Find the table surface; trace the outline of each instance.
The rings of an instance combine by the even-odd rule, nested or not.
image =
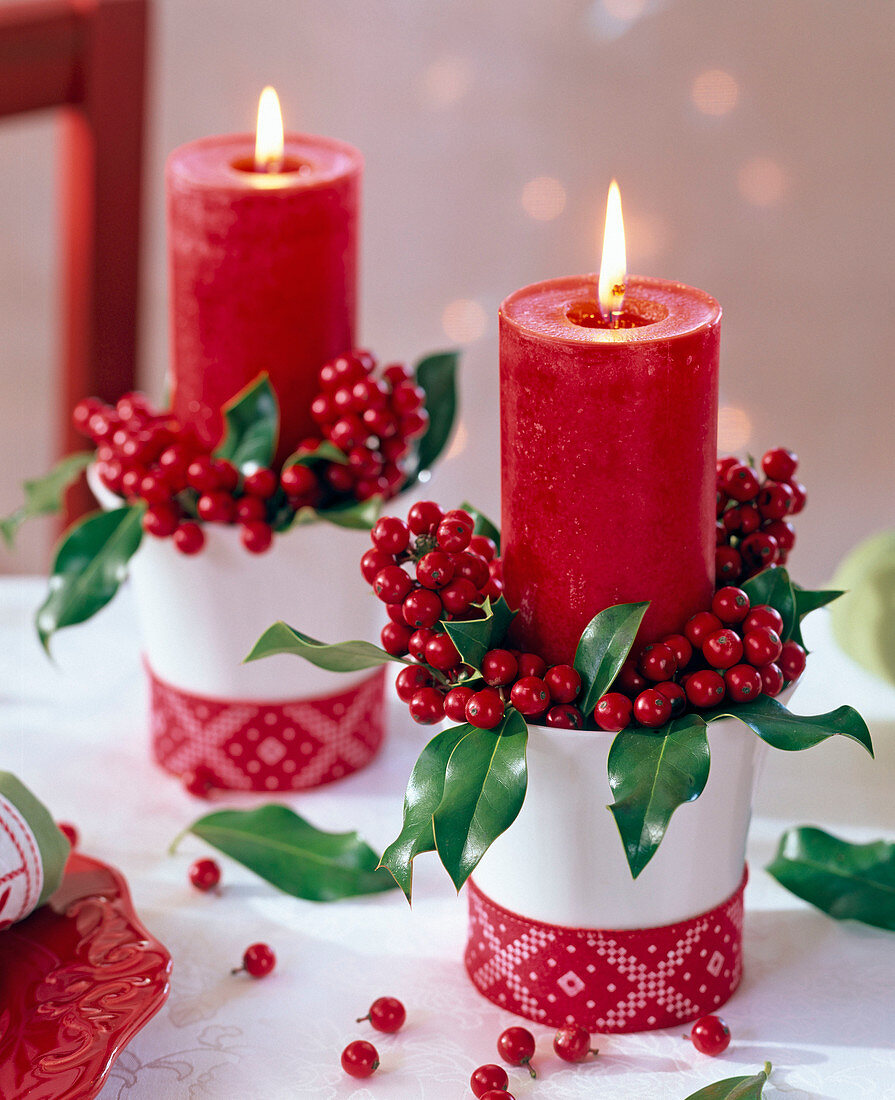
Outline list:
[[[199,894],[187,884],[186,867],[199,854],[213,854],[192,837],[171,857],[167,847],[179,831],[208,809],[149,762],[138,632],[128,591],[89,624],[60,633],[54,644],[55,666],[40,651],[30,622],[46,582],[31,577],[0,580],[0,767],[16,772],[50,806],[57,819],[77,823],[83,849],[124,871],[143,921],[170,949],[175,964],[169,1002],[119,1057],[101,1094],[103,1100],[209,1099],[458,1100],[469,1095],[468,1076],[481,1063],[497,1060],[495,1038],[517,1018],[491,1005],[471,987],[461,963],[467,911],[432,856],[418,859],[412,912],[398,892],[323,906],[286,897],[222,856],[225,886],[220,896]],[[601,1056],[591,1064],[570,1068],[552,1056],[550,1031],[536,1026],[538,1081],[510,1069],[510,1088],[519,1100],[591,1097],[680,1100],[710,1081],[755,1070],[769,1059],[775,1068],[765,1096],[820,1100],[895,1097],[895,935],[853,923],[838,924],[791,895],[763,871],[785,826],[816,823],[852,840],[895,839],[895,689],[871,678],[834,648],[823,611],[805,623],[812,658],[793,708],[808,714],[850,702],[868,718],[878,753],[875,763],[856,744],[837,739],[803,753],[769,753],[750,834],[744,982],[723,1012],[735,1038],[725,1055],[711,1060],[682,1039],[687,1029],[597,1038]],[[403,787],[425,735],[395,706],[387,748],[368,770],[332,787],[283,799],[318,826],[334,830],[356,829],[380,851],[399,831]],[[353,1020],[381,994],[399,996],[408,1008],[408,1022],[397,1036],[380,1036]],[[338,1054],[355,1037],[375,1040],[383,1064],[373,1079],[358,1083],[342,1073]],[[268,941],[279,955],[276,972],[262,982],[228,975],[247,944]]]

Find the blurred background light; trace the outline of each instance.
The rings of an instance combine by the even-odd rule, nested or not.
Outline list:
[[[561,182],[553,177],[541,176],[528,181],[524,186],[521,199],[522,205],[526,213],[532,218],[539,221],[549,221],[554,219],[562,213],[566,204],[566,192]]]

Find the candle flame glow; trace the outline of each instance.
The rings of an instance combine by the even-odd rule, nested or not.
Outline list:
[[[271,86],[266,86],[260,95],[257,119],[255,151],[254,163],[256,172],[276,173],[282,170],[284,162],[284,131],[280,103],[275,89]]]
[[[620,192],[617,182],[613,179],[608,193],[602,255],[598,286],[598,299],[602,316],[607,323],[617,322],[621,310],[625,292],[626,266],[625,241]]]

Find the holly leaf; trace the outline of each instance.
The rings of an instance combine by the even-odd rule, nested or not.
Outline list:
[[[33,517],[58,513],[62,508],[66,491],[94,459],[95,452],[78,452],[64,457],[46,474],[39,478],[27,480],[23,483],[24,500],[22,505],[10,514],[0,520],[0,533],[9,548],[13,547],[16,534],[24,522]]]
[[[728,1078],[709,1085],[688,1096],[685,1100],[759,1100],[763,1095],[764,1084],[768,1081],[772,1068],[771,1063],[766,1062],[763,1070],[752,1076],[743,1076]]]
[[[468,513],[474,519],[474,534],[483,535],[495,542],[499,554],[500,550],[500,532],[496,525],[483,513],[467,502],[463,502],[460,507]]]
[[[801,632],[801,620],[809,613],[836,600],[845,593],[840,590],[805,590],[794,584],[793,586],[796,616],[791,639],[804,647],[804,642]]]
[[[323,520],[340,527],[356,530],[371,530],[380,515],[385,499],[381,496],[377,495],[366,500],[357,502],[353,501],[333,507],[319,510],[317,514]]]
[[[797,621],[795,597],[788,573],[784,568],[772,566],[744,582],[741,587],[749,595],[751,606],[756,606],[766,604],[772,606],[780,613],[783,620],[782,638],[785,642],[791,638]]]
[[[392,656],[378,646],[363,640],[329,644],[317,640],[279,621],[275,623],[262,634],[243,663],[247,663],[278,654],[291,654],[302,657],[317,667],[333,672],[352,672],[380,666],[389,662],[408,664],[404,659]]]
[[[462,739],[475,729],[470,724],[449,728],[439,733],[426,745],[413,768],[405,793],[402,828],[398,836],[384,851],[380,865],[388,869],[410,903],[412,892],[412,861],[418,854],[435,850],[433,816],[443,797],[447,764],[454,749]]]
[[[331,442],[327,440],[322,440],[312,449],[301,449],[293,453],[286,458],[283,464],[283,469],[295,465],[302,465],[310,467],[320,462],[333,462],[344,465],[348,463],[347,455]]]
[[[405,491],[417,481],[421,472],[431,468],[444,449],[452,432],[457,408],[456,373],[459,357],[459,352],[450,351],[432,354],[419,361],[415,368],[416,383],[425,391],[425,407],[429,417],[429,425],[418,446],[415,468],[410,471],[408,478],[400,491]]]
[[[285,893],[311,901],[326,902],[342,898],[383,892],[395,888],[396,884],[388,873],[379,869],[379,856],[356,832],[332,833],[321,831],[284,805],[268,804],[252,810],[227,810],[211,813],[197,820],[186,830],[240,863]]]
[[[626,728],[617,734],[610,749],[608,760],[609,783],[616,801],[609,807],[616,821],[632,875],[635,880],[652,858],[663,838],[673,813],[680,805],[695,800],[702,793],[709,775],[710,755],[705,723],[699,715],[690,714],[669,723],[662,729],[649,732]]]
[[[216,456],[230,461],[238,468],[251,464],[270,466],[275,455],[279,431],[279,411],[277,399],[267,375],[264,371],[251,383],[224,405],[222,410],[225,423],[225,432],[223,440],[215,452]]]
[[[895,844],[883,841],[861,844],[850,843],[815,827],[804,826],[787,830],[781,838],[776,856],[765,869],[786,889],[837,920],[853,919],[872,926],[895,931]]]
[[[526,748],[528,731],[524,718],[516,710],[511,710],[495,730],[469,729],[452,751],[446,769],[443,797],[433,817],[435,844],[441,861],[459,891],[494,840],[512,824],[521,809],[527,786]]]
[[[36,626],[41,643],[48,654],[50,639],[56,630],[85,621],[111,601],[127,574],[127,564],[141,543],[144,506],[140,503],[106,512],[91,513],[68,530],[56,553],[49,582],[49,593],[36,614]]]
[[[581,636],[575,653],[574,666],[582,678],[583,692],[581,706],[582,713],[589,716],[599,699],[609,688],[629,653],[646,610],[650,604],[646,602],[614,605],[598,613],[589,623]]]
[[[775,699],[763,695],[754,700],[732,707],[724,705],[702,713],[705,720],[710,722],[727,717],[735,718],[751,728],[760,738],[773,747],[785,751],[800,751],[811,747],[833,736],[841,735],[858,742],[873,756],[873,748],[869,730],[862,717],[851,706],[842,706],[831,712],[814,716],[795,715]]]
[[[446,631],[460,653],[464,663],[480,671],[483,657],[489,650],[498,646],[504,639],[515,614],[506,603],[502,595],[494,604],[487,598],[483,606],[484,618],[475,620],[447,621],[443,624]]]

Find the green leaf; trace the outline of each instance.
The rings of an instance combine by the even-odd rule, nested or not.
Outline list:
[[[352,672],[375,667],[391,662],[406,664],[410,663],[401,658],[392,656],[379,647],[366,641],[349,641],[331,644],[321,642],[279,621],[266,629],[243,662],[247,663],[278,654],[292,654],[302,657],[317,667],[334,672]]]
[[[587,716],[592,712],[598,700],[609,688],[629,653],[649,602],[614,605],[600,612],[589,623],[580,638],[574,660],[574,666],[581,676],[583,684],[581,710]]]
[[[295,465],[302,465],[310,467],[320,462],[326,461],[346,465],[348,456],[331,442],[327,440],[321,440],[313,450],[307,449],[294,452],[286,458],[283,464],[283,469]]]
[[[764,1084],[768,1081],[772,1068],[771,1063],[766,1062],[763,1070],[752,1076],[743,1076],[728,1078],[709,1085],[688,1096],[685,1100],[759,1100],[763,1095]]]
[[[364,501],[349,503],[318,511],[319,518],[337,526],[357,530],[370,530],[376,522],[380,515],[384,501],[383,497],[377,495]]]
[[[512,709],[496,730],[471,729],[459,741],[450,756],[446,771],[443,797],[434,815],[434,830],[436,849],[458,892],[494,840],[512,824],[521,809],[527,786],[527,769],[526,760],[527,726],[520,713]]]
[[[41,642],[48,653],[50,639],[56,630],[85,621],[90,618],[113,598],[127,574],[127,563],[139,547],[142,537],[142,521],[144,506],[140,504],[120,508],[112,511],[92,513],[71,527],[58,548],[50,577],[48,595],[36,614],[36,625]]]
[[[617,734],[610,749],[608,760],[609,783],[616,801],[609,807],[613,814],[623,842],[632,877],[636,879],[652,858],[663,838],[673,813],[680,805],[695,800],[702,793],[709,775],[710,755],[705,723],[699,715],[691,714],[671,722],[662,729],[650,732],[626,729]]]
[[[472,516],[474,523],[474,534],[483,535],[491,539],[495,542],[498,552],[500,551],[500,532],[496,525],[483,513],[467,502],[463,502],[460,507]]]
[[[465,663],[480,671],[484,654],[499,645],[504,639],[515,614],[506,603],[502,595],[492,606],[489,598],[482,607],[486,617],[476,620],[449,621],[444,623],[446,631],[462,656]]]
[[[26,520],[38,516],[58,513],[63,506],[65,493],[69,486],[74,483],[95,457],[94,452],[79,452],[62,458],[47,474],[39,478],[27,480],[23,483],[24,503],[9,515],[0,520],[0,533],[8,547],[12,548],[17,531]]]
[[[454,749],[462,739],[475,729],[470,724],[449,728],[438,734],[426,745],[413,768],[405,793],[402,828],[400,834],[384,851],[381,863],[392,875],[409,902],[412,894],[412,862],[416,855],[435,850],[433,816],[443,797],[447,764]]]
[[[262,373],[258,377],[223,406],[225,429],[224,439],[215,452],[215,456],[228,459],[239,469],[252,462],[262,466],[270,466],[275,455],[279,431],[279,412],[277,399],[266,373]]]
[[[387,872],[378,869],[379,857],[355,832],[331,833],[321,831],[283,805],[269,804],[253,810],[227,810],[211,813],[197,820],[186,830],[242,864],[285,893],[311,901],[326,902],[342,898],[383,892],[395,888],[395,882]]]
[[[795,596],[787,571],[781,567],[769,567],[743,583],[741,587],[749,596],[751,605],[755,606],[767,604],[773,607],[780,613],[783,620],[782,637],[784,641],[789,640],[796,624],[796,611]]]
[[[895,844],[883,841],[861,844],[850,843],[814,827],[804,826],[787,830],[781,838],[776,856],[766,869],[788,890],[837,920],[853,919],[872,926],[895,931]]]
[[[458,352],[450,351],[430,355],[417,363],[415,370],[416,382],[426,393],[425,407],[430,419],[428,428],[419,443],[416,468],[401,491],[418,479],[420,471],[430,469],[442,452],[450,437],[453,428],[457,405],[456,382],[456,373],[459,357]]]
[[[761,695],[755,700],[731,707],[722,706],[703,713],[705,720],[710,722],[727,717],[736,718],[748,726],[763,740],[773,747],[785,751],[800,751],[811,747],[833,736],[841,735],[860,743],[873,757],[873,749],[870,733],[862,717],[851,706],[842,706],[829,713],[813,716],[795,715],[775,699]]]
[[[803,589],[794,584],[793,588],[795,600],[796,617],[791,636],[792,640],[804,647],[804,642],[801,632],[801,620],[809,613],[832,602],[845,594],[842,590],[821,590],[811,591]]]

